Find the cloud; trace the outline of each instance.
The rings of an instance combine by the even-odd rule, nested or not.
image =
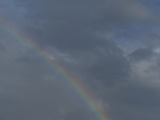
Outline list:
[[[126,120],[130,118],[141,120],[148,120],[152,118],[153,118],[156,120],[158,120],[159,116],[159,114],[157,114],[159,110],[159,106],[158,102],[160,98],[159,94],[157,90],[139,85],[133,84],[128,84],[127,86],[122,88],[118,91],[117,90],[116,95],[113,96],[111,100],[114,101],[111,106],[112,106],[111,113],[114,119],[119,119],[121,120],[126,119]]]
[[[33,1],[29,0],[6,0],[1,2],[1,15],[5,16],[6,20],[11,23],[33,40],[46,55],[48,55],[50,60],[56,59],[69,71],[70,71],[93,91],[94,95],[101,101],[104,106],[109,106],[108,110],[111,116],[116,120],[120,119],[127,120],[133,118],[138,120],[154,118],[155,119],[159,118],[158,111],[158,105],[159,95],[157,92],[159,85],[159,53],[154,52],[159,46],[158,39],[151,41],[152,39],[142,41],[141,36],[147,36],[146,28],[149,29],[152,25],[156,23],[157,17],[153,14],[149,8],[139,1],[127,0],[83,0],[75,1],[71,0],[67,1],[63,0],[38,0]],[[1,52],[0,69],[1,73],[0,88],[0,104],[4,119],[41,119],[62,119],[66,120],[70,119],[85,120],[93,119],[96,117],[88,109],[80,98],[61,76],[36,55],[33,51],[17,42],[17,39],[10,35],[2,29],[1,33],[5,33],[0,38],[6,50]],[[123,41],[122,43],[124,48],[120,48],[118,42],[120,39],[118,35],[125,41],[128,41],[129,48],[135,39],[143,44],[147,48],[142,48],[139,42],[134,44],[135,51],[131,50],[130,56],[124,56],[123,49],[126,49]],[[111,38],[106,34],[112,34]],[[136,35],[138,37],[132,37]]]
[[[24,30],[33,37],[37,39],[38,44],[45,45],[51,45],[55,47],[60,50],[66,51],[74,51],[88,49],[93,49],[98,46],[105,46],[106,42],[99,40],[100,38],[97,37],[97,33],[105,32],[109,32],[111,30],[115,27],[123,25],[129,25],[126,23],[147,22],[152,21],[153,24],[155,17],[150,10],[138,1],[126,0],[119,1],[117,0],[109,1],[111,0],[90,1],[91,0],[83,1],[73,1],[71,0],[67,2],[63,0],[59,1],[56,0],[52,1],[48,0],[44,2],[43,0],[38,2],[25,1],[18,1],[13,4],[16,9],[17,10],[15,15],[19,16],[21,21],[19,26],[23,26]],[[25,13],[21,14],[16,14],[20,11],[18,8],[24,9]],[[18,20],[14,20],[15,22]]]
[[[142,61],[152,58],[155,54],[151,49],[147,48],[140,48],[134,51],[134,52],[129,55],[129,59],[132,60],[141,61],[142,59]]]
[[[105,45],[104,41],[99,40],[99,38],[95,39],[96,37],[96,33],[99,32],[107,32],[111,30],[115,25],[119,25],[126,24],[127,22],[131,23],[143,21],[151,21],[154,17],[147,8],[146,8],[138,2],[134,1],[122,0],[124,1],[119,2],[116,0],[112,1],[106,0],[102,0],[98,2],[96,1],[78,1],[76,2],[70,1],[67,3],[62,0],[63,1],[56,2],[58,1],[50,1],[46,2],[46,5],[47,9],[43,11],[45,12],[44,15],[45,16],[47,20],[44,32],[45,32],[45,42],[41,41],[42,43],[52,45],[58,48],[59,49],[69,50],[70,49],[78,50],[87,49],[93,49],[97,46]]]

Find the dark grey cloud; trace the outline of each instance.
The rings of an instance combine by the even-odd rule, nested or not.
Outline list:
[[[159,34],[153,33],[149,34],[145,37],[147,38],[144,38],[143,42],[144,40],[144,44],[146,44],[146,46],[153,49],[159,47],[160,43],[159,38],[160,38]]]
[[[75,97],[76,94],[73,89],[67,86],[65,80],[54,71],[51,67],[47,65],[45,61],[40,59],[39,57],[27,48],[19,44],[16,39],[8,34],[6,34],[6,37],[2,38],[6,41],[2,41],[6,49],[4,52],[1,52],[0,61],[0,74],[1,78],[0,83],[0,104],[1,106],[0,111],[1,115],[4,120],[17,119],[51,119],[49,118],[57,119],[65,117],[69,112],[74,110],[79,109],[86,112],[90,116],[90,111],[85,107],[83,102],[79,97]]]
[[[140,48],[142,49],[138,49],[129,55],[129,59],[131,67],[131,78],[132,82],[136,83],[146,86],[157,89],[159,86],[159,55],[159,51],[158,49],[144,48]]]
[[[124,87],[116,93],[116,94],[112,99],[113,101],[117,101],[115,102],[113,102],[113,107],[111,111],[113,118],[122,120],[125,119],[136,119],[140,120],[144,119],[148,120],[152,118],[152,119],[157,120],[160,118],[159,114],[157,114],[159,110],[160,105],[159,102],[160,96],[159,91],[149,88],[133,84],[127,85],[129,86]]]
[[[0,51],[4,51],[5,49],[5,48],[1,43],[0,45]]]
[[[108,0],[93,1],[87,0],[89,1],[73,1],[71,0],[67,2],[63,0],[59,1],[55,0],[56,1],[49,1],[51,0],[45,1],[42,0],[37,3],[36,1],[27,1],[23,2],[18,1],[19,4],[15,3],[15,6],[21,6],[17,8],[25,8],[26,11],[22,17],[27,20],[22,22],[26,29],[33,37],[37,37],[37,42],[43,44],[52,45],[58,49],[63,50],[70,50],[72,51],[86,49],[93,49],[97,46],[105,46],[105,42],[100,40],[96,37],[97,33],[106,32],[110,31],[116,25],[124,25],[130,23],[134,23],[143,21],[144,22],[154,21],[155,16],[151,14],[150,10],[149,10],[137,1],[132,1],[124,0],[120,1],[116,0],[112,1]],[[40,24],[43,29],[40,29]]]
[[[151,19],[155,17],[153,16],[152,16],[149,11],[144,8],[140,3],[136,2],[130,2],[125,0],[120,2],[116,1],[110,1],[102,0],[98,2],[96,1],[75,1],[77,2],[70,1],[66,3],[67,2],[61,1],[52,1],[46,2],[47,9],[43,11],[47,19],[48,23],[46,23],[45,38],[45,42],[41,41],[44,43],[52,44],[59,49],[63,49],[65,50],[72,49],[76,50],[80,49],[93,49],[97,46],[105,45],[105,41],[100,41],[99,38],[96,38],[96,33],[109,31],[114,26],[117,24],[119,25],[123,24],[127,22],[134,22],[141,21],[153,20]],[[138,12],[134,11],[136,10],[140,12]]]
[[[134,51],[134,52],[129,55],[129,59],[132,60],[136,60],[140,61],[141,60],[145,60],[149,59],[153,57],[155,53],[150,49],[148,48],[140,48]]]
[[[103,81],[103,84],[106,84],[106,86],[109,86],[114,84],[118,82],[122,82],[126,81],[127,78],[128,80],[129,72],[130,70],[129,65],[126,59],[120,54],[117,56],[114,54],[118,54],[114,51],[115,52],[111,51],[114,53],[107,55],[107,57],[102,58],[100,57],[92,66],[88,68],[86,72],[88,71],[88,74],[94,78],[94,79],[98,79],[99,81]],[[115,66],[117,66],[116,70],[115,67]],[[115,75],[116,73],[116,77]]]
[[[159,35],[154,32],[153,28],[158,26],[158,15],[152,13],[153,8],[148,6],[143,2],[131,0],[71,0],[67,1],[63,0],[37,0],[33,1],[29,0],[2,0],[0,3],[0,15],[5,17],[8,22],[14,25],[33,40],[39,47],[43,51],[48,55],[50,60],[57,60],[70,71],[82,82],[92,90],[94,94],[103,106],[108,108],[108,112],[113,120],[119,120],[138,119],[136,120],[151,119],[158,120],[160,116],[158,113],[160,107],[158,103],[159,97],[159,59]],[[34,51],[19,43],[16,38],[9,34],[2,28],[0,32],[0,41],[5,48],[5,51],[2,51],[0,57],[0,73],[1,77],[0,84],[0,111],[0,117],[5,120],[15,119],[18,120],[26,119],[59,120],[96,120],[95,116],[86,106],[79,95],[75,92],[64,78],[56,72],[43,59],[36,55]],[[128,50],[131,46],[134,48]],[[119,46],[120,40],[122,41]]]

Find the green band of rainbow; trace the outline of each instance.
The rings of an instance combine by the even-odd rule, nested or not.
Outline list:
[[[14,36],[20,43],[26,46],[34,51],[35,51],[36,54],[45,61],[57,72],[63,76],[63,77],[77,93],[78,94],[80,95],[84,102],[88,107],[91,110],[96,114],[98,120],[109,120],[109,116],[108,116],[106,111],[104,107],[99,105],[98,102],[98,101],[91,92],[91,91],[87,89],[87,88],[83,83],[76,79],[74,75],[69,72],[59,61],[55,60],[51,60],[49,55],[42,50],[38,45],[34,43],[32,39],[28,37],[19,30],[9,22],[7,22],[7,20],[2,17],[0,17],[0,27],[10,34]]]

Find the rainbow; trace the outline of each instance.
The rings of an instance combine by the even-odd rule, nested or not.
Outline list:
[[[53,69],[63,77],[77,93],[77,94],[81,96],[82,99],[88,108],[96,115],[97,119],[98,120],[110,120],[106,110],[103,106],[99,104],[98,100],[89,89],[72,74],[58,61],[54,59],[51,59],[49,54],[46,53],[41,49],[42,48],[35,43],[34,43],[32,39],[23,33],[15,26],[1,16],[0,19],[0,27],[10,34],[14,37],[23,45],[24,45],[30,49],[32,49],[36,54],[37,55],[50,65]]]

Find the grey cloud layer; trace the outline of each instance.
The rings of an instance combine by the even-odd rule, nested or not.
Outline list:
[[[159,97],[158,89],[159,85],[159,53],[156,53],[154,49],[159,47],[159,43],[158,36],[154,41],[141,39],[147,36],[146,28],[149,29],[159,22],[157,22],[158,17],[152,13],[148,7],[138,1],[130,0],[67,0],[69,1],[61,0],[26,0],[18,0],[12,1],[10,0],[0,1],[1,7],[1,15],[5,16],[8,21],[12,23],[33,39],[42,49],[50,54],[52,58],[58,60],[75,74],[79,78],[90,87],[96,96],[102,101],[104,106],[108,107],[108,111],[113,119],[114,120],[126,120],[131,119],[144,120],[152,118],[158,120],[160,116],[158,115],[159,107],[158,103]],[[40,119],[44,120],[48,119],[61,120],[90,120],[96,119],[93,114],[86,107],[81,100],[76,94],[57,73],[47,66],[45,62],[35,55],[32,51],[16,42],[16,39],[6,33],[5,35],[1,35],[1,42],[2,46],[5,46],[5,50],[1,52],[1,59],[0,63],[1,67],[0,103],[2,107],[0,108],[2,119],[7,120],[14,119],[18,120],[25,119]],[[133,38],[130,37],[135,35],[138,35],[136,39],[142,43],[146,48],[139,48],[135,45],[136,50],[130,54],[124,57],[123,48],[118,47],[117,41],[119,41],[118,35],[132,43]],[[107,34],[112,34],[114,37],[108,37]],[[2,29],[2,34],[5,34]],[[139,33],[135,32],[137,29]]]

